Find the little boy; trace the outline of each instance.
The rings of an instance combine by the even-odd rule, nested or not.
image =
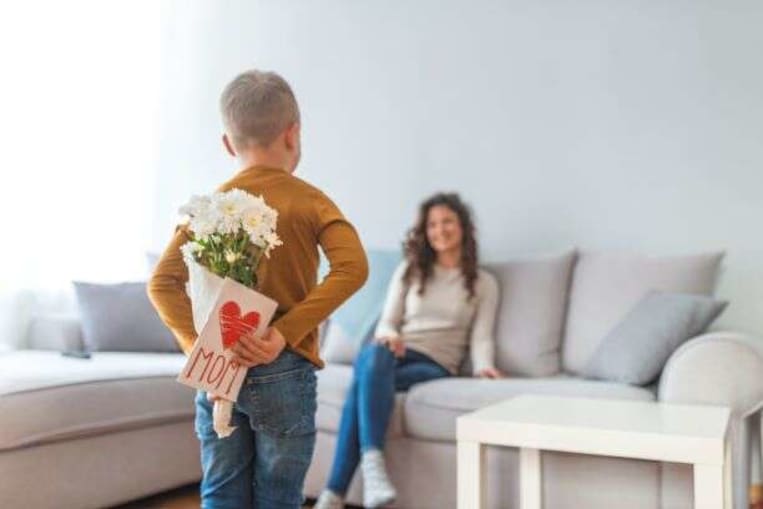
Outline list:
[[[233,349],[236,361],[249,369],[233,412],[232,424],[239,428],[227,438],[218,439],[213,429],[212,406],[214,396],[197,391],[195,429],[201,444],[201,506],[206,509],[232,508],[295,509],[303,504],[303,483],[315,445],[316,378],[314,370],[323,366],[318,351],[317,326],[366,282],[368,270],[366,256],[355,229],[324,193],[293,175],[300,158],[300,129],[298,104],[287,82],[276,73],[253,70],[239,75],[224,89],[220,104],[225,130],[222,141],[227,151],[238,159],[243,169],[217,189],[221,191],[238,188],[263,197],[267,204],[278,211],[277,232],[283,243],[259,264],[259,291],[278,302],[278,310],[264,337],[243,336]],[[170,243],[162,255],[148,286],[148,293],[162,320],[173,332],[186,356],[190,353],[197,336],[192,319],[191,305],[184,286],[189,276],[179,248],[188,240],[185,226],[178,226]],[[316,284],[320,245],[329,261],[331,270],[321,284]]]

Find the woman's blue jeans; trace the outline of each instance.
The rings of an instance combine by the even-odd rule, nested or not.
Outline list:
[[[348,393],[341,419],[336,450],[328,487],[333,492],[342,495],[346,493],[360,459],[361,453],[373,449],[382,450],[387,429],[394,406],[395,391],[406,391],[414,384],[447,376],[449,372],[426,355],[407,349],[403,358],[396,358],[386,346],[376,343],[370,343],[362,349],[355,362],[353,383]]]

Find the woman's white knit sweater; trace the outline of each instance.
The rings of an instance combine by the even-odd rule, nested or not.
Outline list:
[[[432,275],[426,284],[425,293],[420,296],[418,292],[420,286],[415,276],[408,286],[402,279],[408,262],[403,262],[396,268],[389,287],[382,315],[375,332],[376,337],[401,337],[406,347],[427,355],[453,373],[457,374],[468,346],[471,353],[472,366],[475,373],[482,369],[494,366],[494,344],[493,332],[498,299],[498,283],[493,275],[479,268],[475,284],[475,295],[471,300],[464,284],[464,277],[459,267],[449,269],[435,263]]]

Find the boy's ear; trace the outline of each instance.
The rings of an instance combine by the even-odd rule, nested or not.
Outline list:
[[[288,149],[293,149],[299,147],[300,125],[297,121],[287,128],[285,134],[285,142]]]
[[[236,157],[237,155],[230,140],[227,135],[228,134],[223,134],[222,139],[222,141],[226,149],[226,150],[231,156]]]

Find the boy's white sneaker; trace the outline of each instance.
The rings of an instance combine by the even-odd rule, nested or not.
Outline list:
[[[361,469],[363,477],[363,490],[364,506],[367,508],[377,508],[394,502],[397,495],[396,490],[389,480],[387,473],[384,457],[381,451],[373,449],[363,453],[361,461]]]
[[[336,494],[330,490],[326,489],[320,495],[313,507],[315,509],[344,509],[344,504],[343,499]]]

